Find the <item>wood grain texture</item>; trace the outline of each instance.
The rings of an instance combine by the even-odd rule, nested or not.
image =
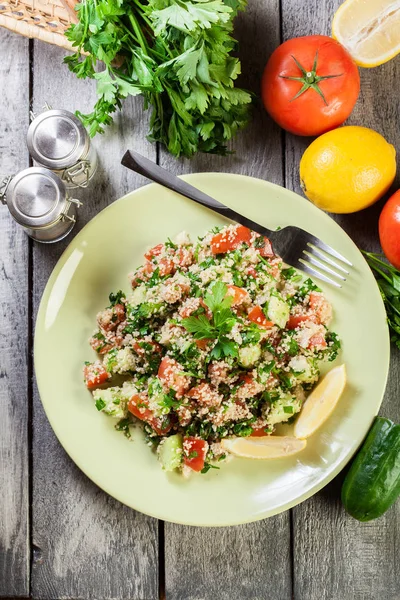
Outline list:
[[[165,523],[165,576],[167,600],[238,600],[251,599],[288,600],[291,596],[290,513],[286,513],[258,523],[223,529],[186,527]],[[230,146],[237,153],[229,157],[220,157],[200,155],[192,160],[177,161],[165,153],[161,153],[161,165],[176,173],[210,171],[220,171],[238,173],[266,179],[279,184],[283,184],[281,145],[281,134],[266,114],[258,101],[255,102],[253,123],[231,142]],[[268,56],[272,50],[279,42],[279,4],[273,0],[252,0],[246,12],[237,19],[234,36],[239,40],[243,76],[240,84],[258,94],[261,74]]]
[[[43,599],[108,599],[115,598],[150,600],[158,598],[158,530],[157,521],[127,508],[100,490],[73,464],[56,439],[47,420],[35,387],[34,402],[33,464],[33,541],[35,545],[32,579],[32,597]],[[143,118],[140,102],[128,102],[125,106],[123,122],[120,116],[107,134],[94,140],[101,164],[98,173],[89,188],[73,194],[85,203],[80,212],[77,231],[105,206],[137,186],[137,178],[119,165],[120,160],[127,147],[132,147],[154,159],[156,150],[144,141],[146,123]],[[95,99],[94,81],[78,81],[62,63],[63,52],[57,48],[37,43],[35,47],[34,62],[34,107],[38,112],[46,100],[54,107],[85,111],[90,109]],[[51,246],[34,244],[34,313],[36,314],[43,289],[56,262],[72,237]]]
[[[29,565],[30,561],[29,538],[29,444],[28,351],[29,239],[11,217],[6,207],[0,204],[0,262],[1,280],[0,295],[2,319],[0,341],[1,366],[0,373],[0,596],[27,596],[29,592]],[[0,103],[1,124],[0,129],[0,177],[17,172],[29,166],[25,137],[29,116],[29,49],[28,40],[4,30],[0,30],[0,80],[1,84]]]
[[[398,550],[400,543],[400,507],[399,503],[380,519],[374,522],[362,524],[347,515],[340,502],[340,490],[344,475],[343,473],[320,493],[293,510],[294,543],[294,600],[341,600],[345,599],[362,600],[377,598],[384,600],[397,600],[400,596],[400,579],[398,575]],[[400,79],[400,59],[395,59],[379,68],[361,71],[361,94],[355,110],[349,120],[348,124],[367,126],[380,132],[393,144],[398,143],[399,103],[394,99],[392,83]],[[297,5],[289,0],[283,0],[283,28],[284,40],[296,36],[317,33],[329,35],[331,19],[340,2],[309,0],[299,12]],[[383,201],[366,210],[352,215],[334,216],[335,220],[348,232],[359,247],[378,251],[377,220]],[[392,357],[388,385],[381,412],[396,421],[400,419],[399,395],[400,379],[400,356],[398,350],[392,346]],[[298,167],[302,153],[311,140],[286,135],[286,167],[287,187],[301,193],[299,184]]]

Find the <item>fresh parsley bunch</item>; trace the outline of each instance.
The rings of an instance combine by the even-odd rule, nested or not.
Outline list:
[[[233,21],[239,10],[245,8],[247,0],[116,0],[82,0],[77,8],[79,23],[71,25],[65,36],[78,48],[75,54],[64,59],[70,69],[80,78],[94,78],[97,82],[98,99],[91,114],[85,115],[77,113],[93,136],[112,122],[112,113],[120,108],[126,96],[143,94],[146,107],[152,107],[149,140],[162,142],[173,155],[191,157],[196,151],[227,154],[226,142],[240,129],[249,121],[251,94],[233,85],[241,70],[240,60],[230,55],[237,44],[232,37]],[[101,71],[95,70],[99,61],[105,65]]]
[[[209,319],[204,313],[197,316],[191,316],[182,320],[182,324],[185,329],[194,335],[195,339],[203,339],[218,340],[211,352],[212,358],[219,359],[226,356],[231,356],[235,357],[238,355],[237,346],[234,341],[226,337],[231,331],[237,320],[235,315],[230,308],[233,301],[233,296],[227,295],[228,287],[221,281],[211,284],[204,298],[204,302],[211,312],[213,316]]]
[[[387,315],[387,321],[392,335],[391,340],[400,350],[400,271],[383,260],[384,256],[374,253],[362,251],[369,265],[375,276],[385,307]]]

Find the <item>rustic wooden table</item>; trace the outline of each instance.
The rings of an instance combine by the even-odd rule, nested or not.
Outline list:
[[[346,515],[339,500],[340,477],[312,498],[288,512],[254,524],[222,529],[192,528],[160,522],[125,507],[98,489],[71,461],[55,438],[41,406],[34,378],[32,348],[36,312],[44,286],[54,266],[70,239],[49,247],[31,242],[4,209],[0,209],[1,312],[0,431],[0,596],[45,599],[106,599],[231,600],[254,599],[277,600],[398,600],[400,596],[399,560],[400,542],[400,504],[374,523],[361,524]],[[299,192],[298,166],[301,153],[310,141],[285,134],[274,125],[257,102],[252,125],[233,142],[237,153],[226,159],[202,155],[191,161],[178,161],[145,140],[148,114],[143,113],[141,100],[129,100],[112,128],[95,140],[102,166],[94,184],[79,196],[85,203],[76,232],[109,203],[145,182],[119,165],[124,150],[132,147],[175,172],[230,171],[266,179]],[[30,109],[39,111],[46,100],[56,108],[88,110],[96,97],[93,82],[77,80],[62,63],[63,50],[38,42],[33,42],[2,30],[0,36],[0,171],[5,174],[26,168],[30,164],[25,141]],[[331,20],[340,0],[249,0],[249,10],[238,19],[236,34],[240,41],[244,84],[257,92],[264,63],[282,39],[315,33],[329,33]],[[350,123],[374,127],[399,149],[398,138],[400,118],[398,88],[394,83],[400,81],[400,57],[377,69],[362,72],[362,92]],[[337,219],[360,247],[376,250],[378,205],[366,211]],[[400,352],[394,348],[388,386],[381,413],[399,421]]]

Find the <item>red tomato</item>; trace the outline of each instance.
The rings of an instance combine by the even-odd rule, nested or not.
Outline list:
[[[164,245],[163,244],[159,244],[147,251],[144,255],[145,258],[150,261],[153,257],[158,256],[162,253],[164,249]]]
[[[265,107],[271,116],[281,127],[294,134],[305,136],[316,136],[335,128],[342,124],[350,115],[358,98],[360,87],[360,79],[358,69],[350,55],[344,47],[330,37],[317,35],[291,39],[281,45],[274,51],[265,68],[262,80],[262,96]]]
[[[257,274],[258,276],[256,269],[253,267],[249,267],[247,270],[247,275],[251,276],[252,277],[257,278]]]
[[[136,353],[142,356],[146,354],[146,349],[140,345],[141,341],[144,344],[150,344],[152,347],[152,351],[154,352],[161,353],[162,349],[162,348],[157,342],[153,341],[146,342],[143,340],[138,339],[132,342],[132,346]]]
[[[221,233],[216,234],[211,240],[211,249],[214,254],[221,254],[233,250],[243,243],[250,244],[251,232],[247,227],[239,225],[234,231],[230,230],[227,230]]]
[[[117,345],[113,343],[109,343],[97,338],[98,337],[93,337],[91,338],[90,338],[89,342],[93,350],[94,350],[100,354],[105,354]]]
[[[200,340],[195,340],[196,346],[201,350],[205,350],[207,347],[211,340],[209,339],[198,339]]]
[[[226,295],[233,296],[233,301],[231,306],[237,306],[246,303],[250,303],[250,297],[248,292],[244,289],[240,287],[233,285],[227,285],[228,291]]]
[[[275,256],[274,252],[273,251],[272,245],[270,241],[267,237],[264,237],[264,245],[260,247],[257,247],[258,250],[261,256],[271,258]]]
[[[85,382],[88,389],[94,389],[98,386],[106,382],[110,377],[110,375],[99,361],[95,363],[91,363],[85,366],[83,370]]]
[[[400,269],[400,189],[386,202],[379,219],[379,232],[380,242],[384,253],[388,260],[398,269]]]
[[[148,421],[152,419],[153,415],[152,411],[148,407],[148,399],[146,394],[137,394],[132,396],[127,405],[128,410],[138,419],[144,421]]]
[[[185,247],[180,247],[177,251],[175,255],[175,263],[182,267],[186,267],[190,266],[193,262],[194,256],[193,251],[191,247],[183,246]]]
[[[321,333],[316,333],[310,338],[308,348],[312,348],[316,346],[319,346],[325,348],[327,345],[325,338],[325,336]]]
[[[149,424],[159,436],[166,435],[173,426],[168,417],[155,417],[152,412],[148,407],[148,397],[144,392],[133,396],[129,401],[127,407],[130,412],[137,418]]]
[[[131,284],[132,288],[136,288],[139,284],[140,286],[141,281],[145,280],[149,278],[153,272],[156,266],[152,263],[147,261],[137,272],[135,278],[136,279],[132,279]]]
[[[188,437],[183,439],[183,454],[184,464],[189,467],[193,470],[197,472],[201,471],[203,469],[208,448],[208,443],[201,439],[193,437]]]
[[[318,323],[318,318],[314,315],[301,315],[297,316],[290,316],[288,321],[286,327],[291,330],[295,329],[302,323],[309,321],[316,323]]]
[[[158,262],[157,266],[159,267],[159,272],[160,276],[164,276],[169,275],[174,273],[176,269],[175,265],[172,259],[164,258],[163,258]]]
[[[269,328],[273,326],[273,322],[268,320],[264,314],[262,310],[261,306],[254,306],[248,314],[248,319],[253,322],[257,324],[260,327],[265,328]]]
[[[262,427],[254,429],[253,430],[250,437],[264,437],[268,435],[265,431],[266,426],[264,427]]]
[[[178,373],[184,371],[183,367],[175,360],[166,356],[162,360],[159,367],[158,374],[159,379],[164,382],[167,386],[175,391],[177,397],[182,397],[184,393],[190,386],[190,377]]]

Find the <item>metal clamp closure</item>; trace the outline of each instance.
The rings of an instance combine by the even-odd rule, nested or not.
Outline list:
[[[8,188],[10,183],[13,178],[13,176],[7,176],[1,181],[0,186],[0,201],[4,204],[6,204],[6,196]]]
[[[75,184],[77,187],[86,188],[89,182],[90,166],[91,166],[90,161],[84,159],[79,161],[72,167],[64,169],[62,173],[62,179],[67,182]],[[82,174],[86,176],[86,180],[81,183],[77,183],[75,180],[76,177],[82,175]]]
[[[82,206],[82,202],[81,202],[77,199],[75,199],[69,198],[66,203],[65,210],[61,213],[60,218],[63,220],[68,220],[74,223],[76,222],[76,220],[74,216],[72,217],[68,215],[69,207],[70,209],[71,204],[75,204],[78,209]]]

